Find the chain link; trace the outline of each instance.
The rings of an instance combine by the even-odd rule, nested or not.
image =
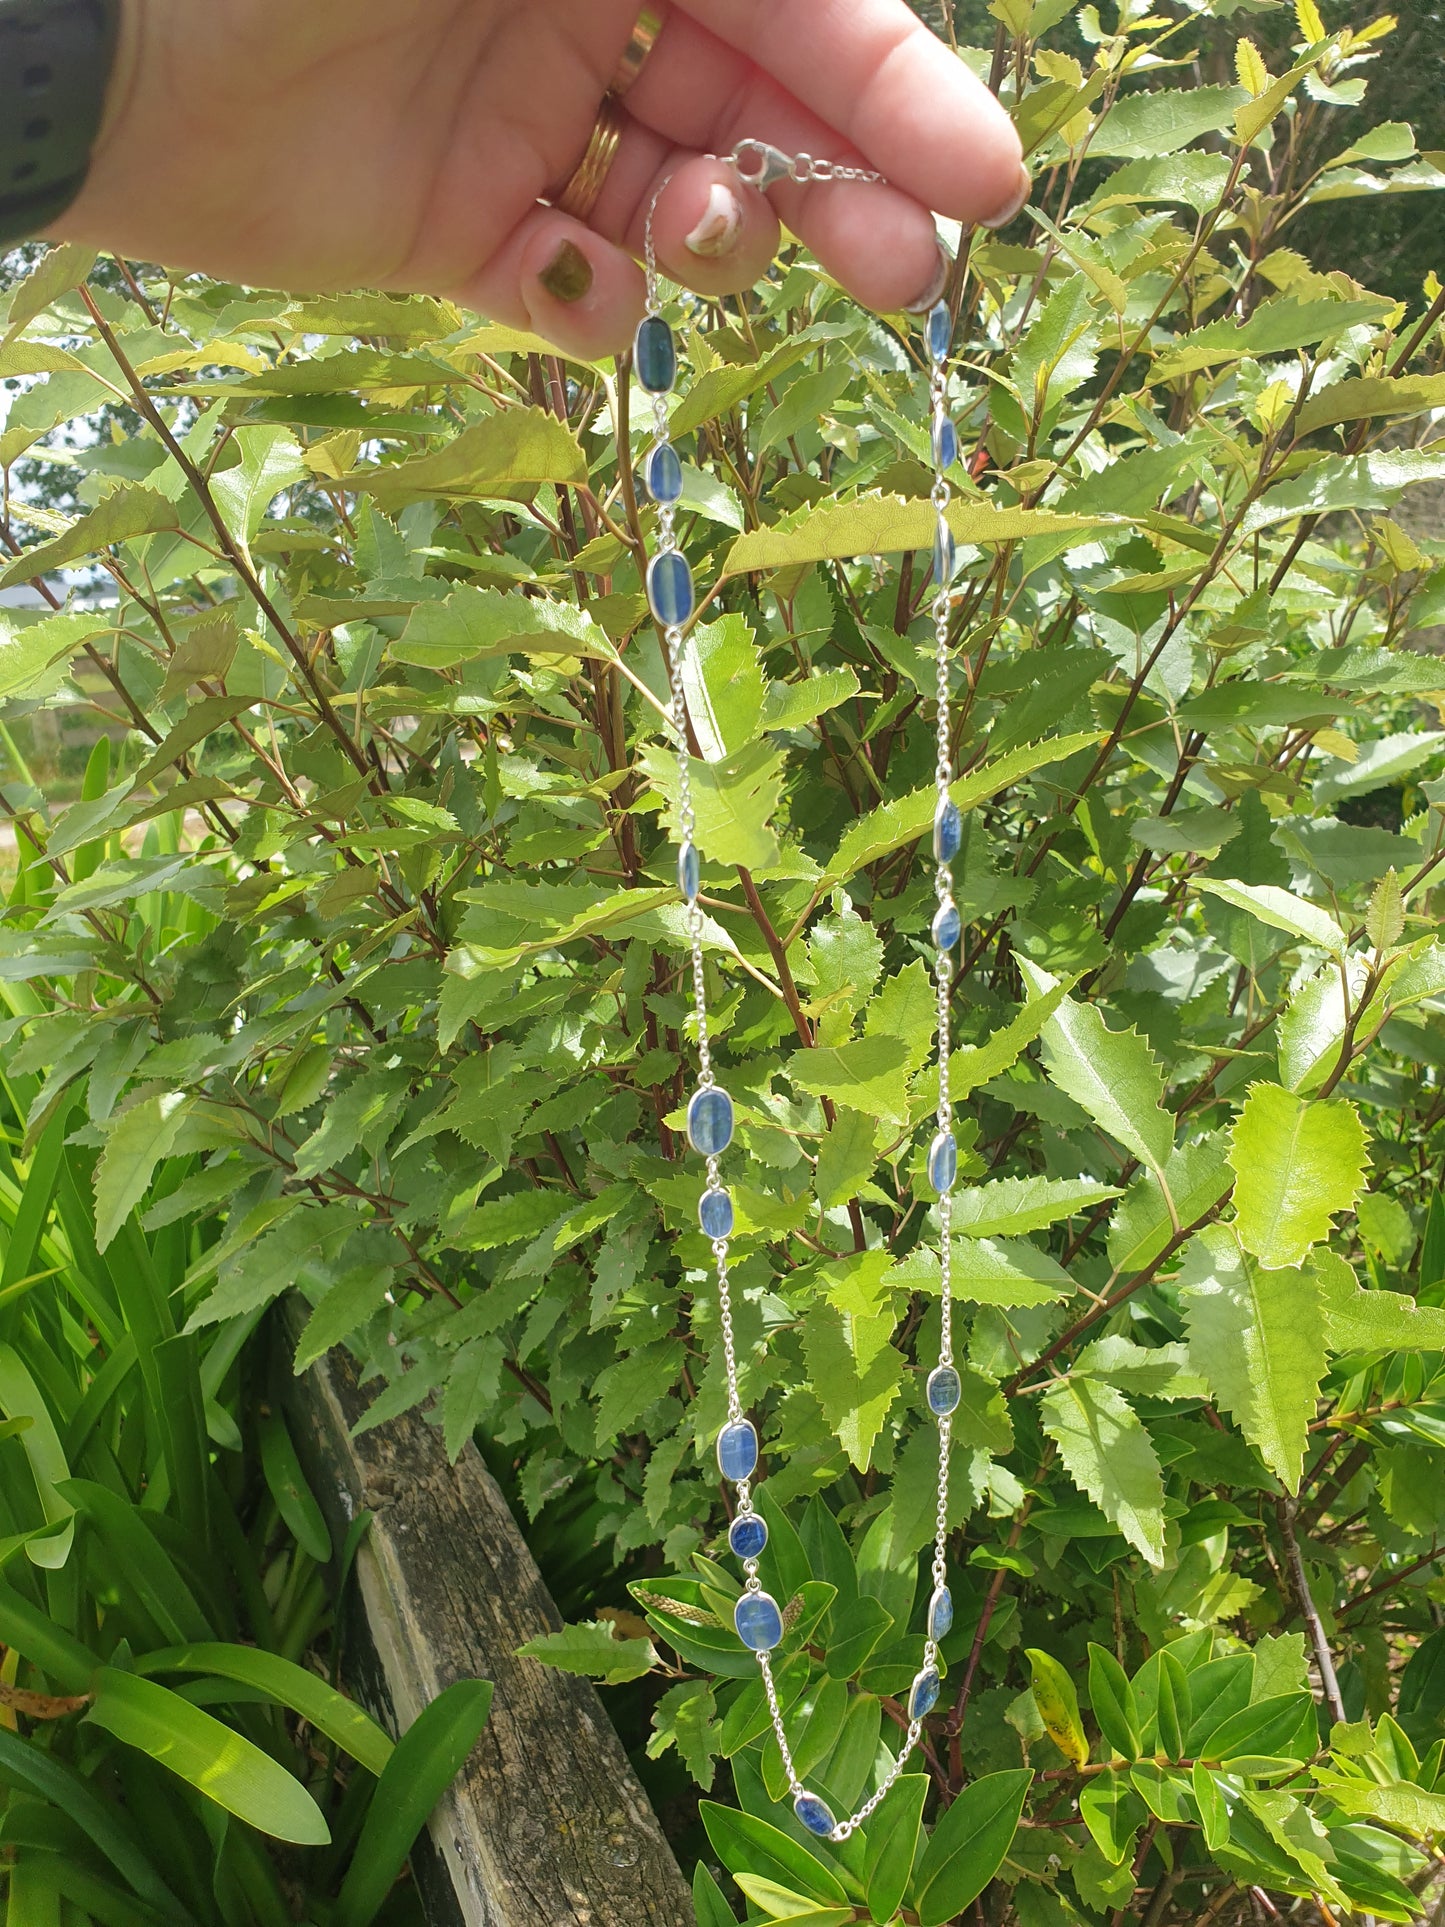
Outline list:
[[[798,184],[883,181],[881,173],[800,153],[789,155],[761,140],[744,140],[723,158],[745,184],[762,190],[785,179]],[[683,846],[694,846],[697,826],[688,747],[688,715],[683,658],[688,643],[684,626],[665,628],[670,684],[669,714],[677,756],[678,834]],[[950,594],[947,580],[937,581],[930,611],[934,626],[936,683],[936,782],[941,809],[953,780],[950,699]],[[699,1065],[698,1090],[714,1089],[703,942],[704,914],[695,894],[687,899],[685,915]],[[729,1425],[743,1420],[730,1287],[728,1237],[710,1239],[714,1259]],[[948,949],[940,947],[935,965],[939,1091],[937,1129],[947,1132],[953,1119],[950,1083],[952,957]],[[856,1813],[834,1823],[826,1837],[843,1842],[872,1815],[898,1779],[923,1736],[922,1718],[912,1718],[889,1771]],[[932,1573],[935,1592],[946,1585],[951,1416],[939,1416],[939,1463]],[[951,1190],[943,1189],[938,1199],[941,1281],[940,1366],[952,1364]],[[942,357],[933,358],[928,400],[934,427],[935,478],[930,497],[942,528],[953,493],[939,461],[939,424],[947,411],[947,370]],[[794,1800],[806,1795],[789,1743],[768,1649],[756,1653],[771,1723]],[[654,193],[644,221],[647,315],[661,315],[661,280],[655,241],[655,213],[666,179]],[[655,543],[659,555],[677,551],[676,512],[672,504],[658,505]],[[671,443],[666,396],[656,392],[652,398],[656,446]],[[940,907],[952,899],[953,874],[946,860],[935,867],[935,890]],[[754,1514],[752,1479],[746,1476],[736,1482],[737,1518]],[[746,1595],[762,1593],[757,1557],[742,1560]],[[924,1671],[936,1671],[940,1659],[931,1623],[924,1650]],[[707,1189],[721,1189],[719,1157],[706,1158]]]

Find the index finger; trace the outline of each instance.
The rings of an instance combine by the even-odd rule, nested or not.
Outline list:
[[[774,79],[839,133],[894,185],[933,211],[967,222],[981,222],[1018,203],[1022,149],[1011,119],[986,86],[899,0],[679,0],[683,11]]]

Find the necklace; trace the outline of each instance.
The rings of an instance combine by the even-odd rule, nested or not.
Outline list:
[[[962,1391],[952,1356],[951,1285],[951,1197],[959,1166],[949,1091],[950,1020],[949,993],[961,925],[949,866],[961,846],[961,815],[948,793],[952,781],[948,644],[949,586],[955,567],[955,545],[945,514],[952,492],[946,477],[958,456],[957,434],[947,408],[947,375],[954,323],[946,303],[935,305],[922,324],[929,376],[936,526],[933,563],[937,730],[936,803],[933,831],[937,909],[931,925],[937,1006],[938,1108],[926,1173],[938,1200],[942,1297],[940,1355],[926,1382],[926,1400],[939,1434],[936,1525],[923,1664],[908,1689],[906,1738],[888,1773],[860,1809],[842,1820],[802,1782],[794,1764],[773,1674],[772,1654],[785,1635],[783,1613],[757,1576],[768,1528],[753,1504],[752,1487],[759,1460],[759,1435],[740,1402],[730,1295],[728,1254],[735,1212],[719,1166],[734,1134],[734,1106],[713,1070],[703,960],[700,861],[690,783],[686,705],[679,657],[697,601],[690,566],[676,544],[675,521],[683,483],[681,461],[671,440],[666,399],[676,383],[679,362],[672,328],[662,313],[653,226],[660,186],[648,210],[645,229],[647,310],[635,338],[634,368],[640,386],[652,400],[656,435],[641,465],[644,485],[657,510],[656,545],[646,569],[647,600],[667,643],[679,780],[677,883],[685,906],[698,1043],[698,1078],[686,1112],[688,1143],[706,1162],[706,1183],[698,1203],[699,1222],[714,1254],[726,1381],[727,1418],[715,1442],[719,1472],[735,1489],[736,1510],[728,1533],[729,1548],[741,1562],[745,1583],[733,1617],[738,1637],[755,1653],[796,1816],[809,1833],[840,1843],[871,1815],[904,1769],[940,1692],[939,1643],[953,1624],[953,1602],[946,1581],[947,1502],[951,1421]],[[785,178],[800,182],[882,181],[881,174],[800,155],[789,156],[762,141],[746,140],[725,158],[745,184],[761,189]]]

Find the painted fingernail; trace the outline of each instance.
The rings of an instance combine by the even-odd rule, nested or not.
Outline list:
[[[551,261],[540,273],[538,278],[543,288],[556,299],[565,303],[574,303],[586,295],[593,282],[593,269],[585,254],[574,242],[569,239],[564,240]]]
[[[699,220],[685,238],[685,245],[693,255],[705,258],[717,258],[731,251],[742,229],[743,211],[740,201],[728,186],[716,181],[710,188],[706,206]]]
[[[980,221],[979,225],[991,229],[999,229],[1008,225],[1019,213],[1030,198],[1033,182],[1029,169],[1021,162],[1019,166],[1018,183],[1015,191],[1005,206],[992,215]]]
[[[905,311],[911,314],[925,313],[936,304],[943,292],[951,265],[950,258],[940,245],[934,271],[924,291],[913,301],[907,304]]]

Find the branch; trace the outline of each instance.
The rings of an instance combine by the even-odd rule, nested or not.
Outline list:
[[[1308,1628],[1326,1702],[1334,1722],[1344,1724],[1347,1717],[1330,1648],[1310,1588],[1295,1528],[1297,1501],[1290,1497],[1281,1497],[1277,1503],[1277,1515],[1288,1568],[1300,1610]]]

